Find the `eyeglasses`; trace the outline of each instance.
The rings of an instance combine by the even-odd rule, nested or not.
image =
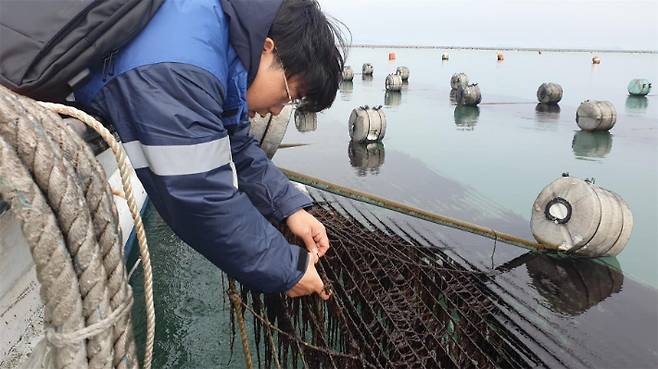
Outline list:
[[[286,105],[290,105],[295,108],[298,108],[301,104],[301,99],[293,99],[291,94],[290,91],[286,76],[286,71],[284,66],[279,56],[279,58],[280,64],[282,68],[283,74],[283,78],[286,91],[288,99],[288,103],[284,104]],[[278,57],[278,52],[275,47],[274,51],[276,52]]]

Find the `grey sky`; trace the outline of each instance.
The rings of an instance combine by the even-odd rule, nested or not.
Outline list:
[[[352,32],[354,43],[438,45],[508,47],[521,47],[658,50],[658,0],[460,0],[319,0],[324,11],[346,23]]]

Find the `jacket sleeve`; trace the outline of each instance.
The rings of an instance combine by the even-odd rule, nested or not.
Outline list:
[[[287,291],[299,281],[307,267],[308,255],[305,250],[288,243],[278,230],[272,226],[252,203],[247,195],[235,186],[237,181],[228,132],[222,121],[222,89],[217,79],[203,69],[181,63],[160,63],[131,70],[115,78],[104,87],[94,100],[92,107],[113,124],[117,130],[130,159],[152,202],[162,217],[179,237],[220,268],[249,288],[269,293]],[[277,199],[288,192],[276,191]],[[244,179],[259,178],[253,174]]]
[[[249,123],[247,121],[232,129],[229,129],[232,145],[231,144],[233,159],[237,168],[239,188],[247,194],[253,203],[263,215],[278,222],[282,221],[299,209],[311,206],[312,202],[310,198],[297,189],[288,179],[267,157],[263,150],[258,146],[257,142],[249,133]]]

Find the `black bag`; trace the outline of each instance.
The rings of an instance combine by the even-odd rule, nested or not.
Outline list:
[[[85,79],[89,73],[88,66],[99,63],[136,36],[150,20],[164,0],[68,0],[46,1],[0,0],[0,83],[16,92],[39,100],[62,101],[70,98],[73,88]]]

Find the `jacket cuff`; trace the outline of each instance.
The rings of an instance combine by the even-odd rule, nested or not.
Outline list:
[[[294,245],[290,245],[294,249],[293,253],[297,260],[295,273],[293,273],[293,278],[291,278],[285,287],[284,293],[288,291],[294,287],[301,279],[305,273],[308,267],[308,263],[310,262],[309,253],[304,249]]]
[[[290,185],[291,189],[289,190],[294,191],[294,195],[286,198],[277,208],[273,215],[275,217],[276,221],[280,223],[294,213],[300,209],[305,208],[311,207],[313,204],[313,202],[310,197],[309,197],[295,188],[291,183]]]

